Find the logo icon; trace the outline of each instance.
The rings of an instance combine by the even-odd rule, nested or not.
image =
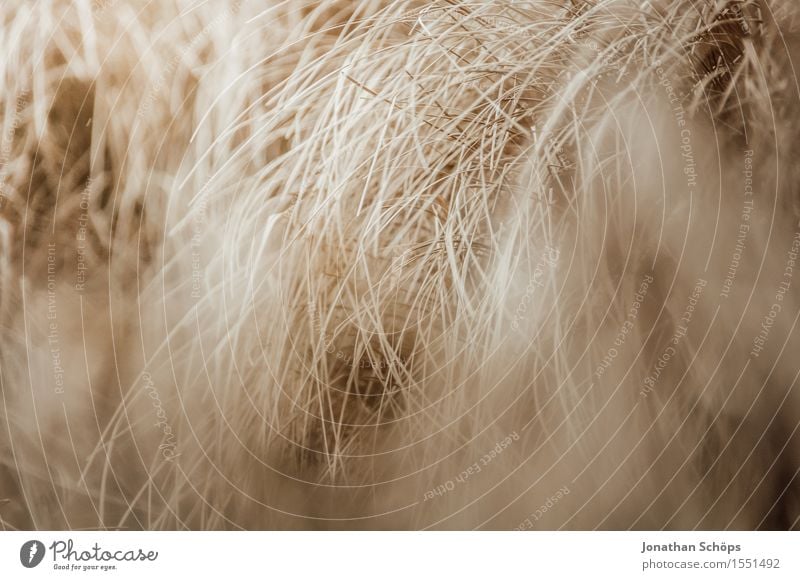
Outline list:
[[[23,566],[27,568],[33,568],[40,564],[45,555],[45,547],[43,543],[37,540],[30,540],[23,544],[20,550],[20,560]]]

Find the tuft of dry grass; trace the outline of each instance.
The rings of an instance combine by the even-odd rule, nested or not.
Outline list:
[[[792,391],[797,293],[792,285],[763,356],[749,354],[785,269],[798,219],[792,147],[796,141],[796,10],[789,0],[434,1],[165,1],[142,6],[130,0],[15,2],[0,10],[2,155],[2,287],[0,480],[11,502],[0,504],[1,521],[8,528],[515,528],[564,485],[570,492],[535,527],[584,529],[797,527],[794,493],[800,402]],[[753,150],[758,196],[732,293],[721,296],[740,224],[743,154]]]

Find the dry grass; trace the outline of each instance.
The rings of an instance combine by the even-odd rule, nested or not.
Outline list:
[[[798,526],[796,490],[798,401],[794,385],[797,295],[792,285],[761,356],[748,354],[783,276],[797,221],[793,146],[797,142],[796,11],[791,2],[657,0],[428,2],[323,0],[315,2],[29,2],[18,1],[0,12],[2,153],[2,414],[0,516],[7,527],[238,528],[514,528],[565,485],[571,492],[534,525],[543,528],[742,528]],[[721,296],[742,217],[742,171],[745,150],[755,150],[756,206],[731,295]],[[652,389],[641,387],[671,344],[675,350]],[[689,324],[682,320],[699,279],[706,281]],[[653,277],[635,317],[629,311],[646,278]],[[491,451],[512,433],[520,436],[493,456]],[[452,489],[426,497],[448,481]]]

